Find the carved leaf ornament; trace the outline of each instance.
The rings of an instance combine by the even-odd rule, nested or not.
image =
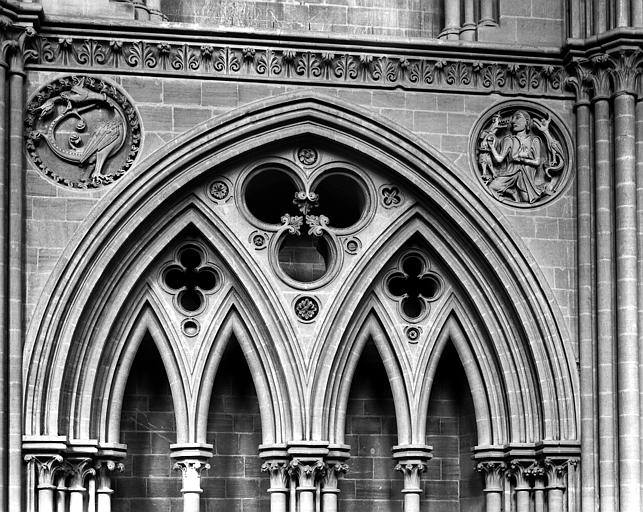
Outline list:
[[[76,188],[95,188],[112,183],[124,175],[133,164],[141,146],[141,125],[139,115],[129,100],[115,85],[94,77],[75,75],[58,79],[41,88],[28,102],[25,120],[25,142],[27,154],[34,165],[47,176],[59,184]]]
[[[495,107],[485,113],[475,127],[470,144],[472,165],[478,178],[488,193],[498,201],[512,206],[523,207],[539,206],[548,202],[558,195],[566,184],[571,173],[571,156],[569,139],[562,124],[554,114],[537,105],[525,102],[508,102]]]

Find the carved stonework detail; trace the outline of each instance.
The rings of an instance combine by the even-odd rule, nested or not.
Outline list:
[[[289,471],[291,478],[296,480],[300,488],[314,489],[317,481],[323,476],[325,467],[323,462],[320,460],[314,461],[306,460],[302,460],[295,458],[289,463]]]
[[[268,244],[269,238],[268,234],[264,232],[260,231],[253,231],[249,236],[248,240],[251,245],[257,250],[261,250],[266,248]]]
[[[301,147],[297,152],[297,158],[300,163],[305,166],[311,166],[316,164],[318,160],[318,153],[316,149],[309,147]]]
[[[325,467],[323,471],[323,488],[326,492],[338,489],[338,480],[340,476],[345,474],[349,471],[349,467],[346,463],[340,462],[331,463],[325,464]]]
[[[474,151],[473,160],[477,175],[488,192],[498,200],[507,204],[521,207],[536,206],[546,203],[562,189],[570,172],[571,158],[568,144],[559,122],[551,114],[532,105],[519,102],[510,102],[494,108],[485,114],[474,133]]]
[[[477,472],[483,474],[485,481],[485,490],[490,491],[501,491],[503,487],[502,481],[506,474],[507,466],[504,462],[488,461],[478,463],[475,467]]]
[[[59,79],[40,89],[28,103],[25,123],[27,152],[31,160],[40,170],[57,183],[77,188],[96,188],[113,182],[122,177],[133,164],[141,145],[141,126],[138,114],[128,99],[113,85],[98,78],[82,76],[72,76]]]
[[[208,195],[212,201],[218,204],[227,202],[231,199],[232,195],[232,185],[228,179],[221,176],[217,178],[208,184],[207,191]]]
[[[554,63],[536,64],[492,61],[480,53],[477,59],[463,60],[446,60],[438,56],[414,56],[387,54],[372,52],[346,52],[343,48],[330,45],[315,51],[288,48],[268,43],[254,47],[244,44],[228,46],[190,41],[165,41],[142,39],[116,39],[97,32],[86,37],[36,36],[28,43],[34,62],[41,68],[85,69],[90,66],[102,73],[119,73],[125,71],[149,72],[181,77],[190,76],[254,81],[258,79],[290,83],[320,83],[351,87],[361,83],[372,87],[398,87],[411,90],[443,90],[467,92],[498,93],[506,92],[533,93],[543,96],[560,97],[565,95],[563,84],[565,73],[563,67]]]
[[[420,337],[422,332],[422,328],[417,326],[408,326],[404,328],[404,332],[409,342],[410,343],[414,344],[418,343]]]
[[[385,185],[380,188],[380,197],[382,204],[385,208],[393,208],[397,207],[401,205],[403,201],[403,197],[400,190],[397,186],[393,185]]]
[[[444,288],[442,280],[438,274],[430,270],[429,261],[420,253],[413,252],[403,256],[400,260],[398,268],[391,271],[384,277],[384,291],[389,297],[397,302],[399,314],[410,322],[418,322],[428,314],[431,303],[439,299],[442,294]],[[421,331],[412,331],[408,327],[405,331],[409,341],[416,342],[419,337]]]
[[[314,320],[317,316],[319,312],[319,305],[315,298],[308,296],[302,296],[295,301],[294,308],[295,313],[299,320],[306,322],[310,322]]]
[[[420,461],[414,461],[412,462],[403,462],[399,463],[395,466],[395,470],[401,472],[404,477],[404,490],[416,489],[420,489],[421,475],[427,468],[427,463]]]
[[[547,485],[549,489],[564,489],[568,486],[566,480],[568,472],[570,466],[575,466],[579,463],[577,459],[556,460],[549,458],[547,458],[542,461],[542,467],[547,478]]]
[[[56,477],[59,473],[65,473],[68,469],[63,462],[63,457],[59,455],[46,456],[34,455],[29,454],[25,456],[25,461],[35,463],[38,477],[38,488],[48,487],[53,488],[55,487]]]
[[[270,479],[270,488],[273,490],[286,490],[289,480],[289,476],[288,471],[289,467],[287,462],[280,460],[278,461],[267,461],[262,464],[261,471],[268,474]]]

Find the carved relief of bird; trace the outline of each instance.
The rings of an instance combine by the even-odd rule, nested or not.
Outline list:
[[[105,162],[112,152],[119,148],[123,141],[124,134],[123,123],[115,120],[100,124],[91,136],[84,148],[83,152],[80,156],[80,164],[86,164],[91,158],[95,156],[95,164],[94,169],[89,176],[100,175]]]
[[[61,98],[59,97],[55,97],[47,100],[40,106],[34,109],[34,112],[40,112],[39,119],[43,119],[54,111],[55,106],[56,102]]]

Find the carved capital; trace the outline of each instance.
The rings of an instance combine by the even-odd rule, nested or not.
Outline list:
[[[562,489],[566,488],[566,484],[565,480],[570,466],[577,466],[578,460],[574,458],[563,460],[555,460],[551,458],[545,458],[542,462],[542,467],[547,478],[548,486],[549,489]]]
[[[528,461],[520,460],[513,460],[508,463],[505,478],[514,479],[516,486],[516,490],[528,490],[530,487],[530,476],[529,469],[531,466]]]
[[[202,471],[210,469],[210,464],[198,459],[187,458],[174,462],[173,469],[182,473],[182,493],[201,493],[200,480]]]
[[[98,479],[96,492],[106,494],[111,494],[113,491],[111,487],[111,475],[115,472],[121,472],[125,469],[123,463],[110,460],[100,460],[96,462],[95,467],[97,473]]]
[[[612,94],[612,88],[610,62],[608,55],[597,55],[590,60],[590,71],[588,78],[592,84],[593,94],[592,100],[608,99]]]
[[[287,489],[289,478],[289,466],[287,462],[283,460],[270,460],[263,463],[261,467],[262,472],[268,473],[270,480],[270,487],[269,492],[284,491]]]
[[[35,455],[29,454],[24,457],[25,461],[34,463],[36,467],[38,476],[38,488],[55,487],[55,479],[58,474],[67,470],[63,462],[63,457],[60,455]]]
[[[479,463],[475,466],[476,471],[484,475],[485,481],[485,491],[502,491],[502,482],[508,466],[503,462],[497,461],[485,461]]]
[[[74,492],[84,492],[85,489],[84,485],[87,477],[97,474],[92,458],[80,458],[78,459],[70,459],[65,461],[68,471],[71,476],[69,491]]]
[[[314,488],[316,483],[323,474],[324,470],[324,463],[320,460],[303,460],[296,458],[289,463],[289,472],[290,476],[297,479],[298,485],[301,488]]]
[[[426,462],[418,460],[414,461],[407,461],[398,463],[394,469],[401,472],[404,478],[404,490],[419,490],[420,486],[421,474],[426,470],[427,466]]]
[[[643,58],[643,54],[640,50],[626,52],[622,51],[609,57],[613,67],[611,73],[614,86],[614,94],[636,94],[636,81],[641,71],[639,67]]]
[[[590,103],[593,84],[587,67],[576,61],[569,69],[569,75],[564,82],[565,88],[574,91],[576,98],[576,106]]]
[[[339,462],[326,463],[323,473],[323,483],[322,492],[332,492],[337,491],[338,485],[338,478],[342,475],[347,473],[350,467],[345,463]]]

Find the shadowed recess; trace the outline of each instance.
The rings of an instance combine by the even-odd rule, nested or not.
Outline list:
[[[128,446],[124,472],[114,474],[115,489],[114,510],[121,512],[134,512],[140,510],[163,510],[171,504],[178,506],[182,501],[180,490],[181,480],[179,473],[173,473],[169,445],[176,442],[175,415],[169,381],[160,355],[152,338],[148,335],[143,340],[138,350],[131,369],[124,394],[121,418],[121,441]]]

